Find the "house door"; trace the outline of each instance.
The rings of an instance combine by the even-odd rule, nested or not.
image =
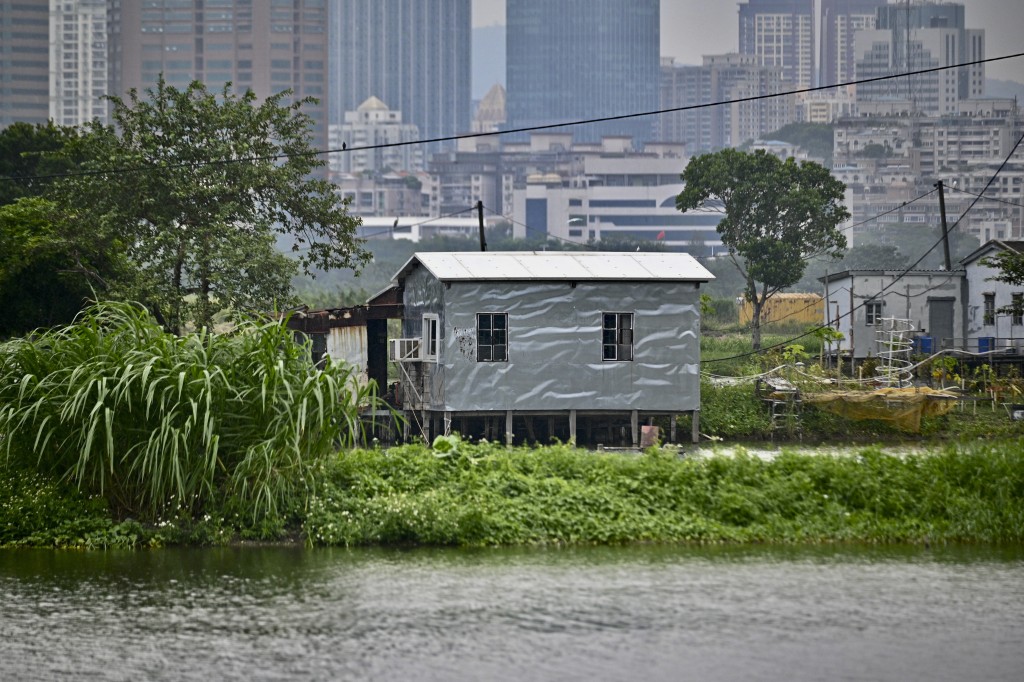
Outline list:
[[[953,346],[954,332],[954,308],[955,300],[951,298],[928,298],[928,323],[927,334],[932,337],[935,349],[949,348]]]

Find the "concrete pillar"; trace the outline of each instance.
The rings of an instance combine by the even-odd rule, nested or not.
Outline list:
[[[691,419],[692,425],[692,443],[696,444],[699,443],[699,424],[700,410],[693,410]]]
[[[513,440],[513,412],[509,410],[506,411],[505,426],[505,436],[506,446],[511,447]]]
[[[635,448],[639,446],[639,419],[637,410],[631,410],[630,422],[632,445]]]
[[[575,447],[577,439],[577,410],[569,410],[569,432],[570,436],[569,439],[570,445]]]

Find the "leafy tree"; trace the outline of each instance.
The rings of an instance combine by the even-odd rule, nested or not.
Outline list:
[[[764,304],[770,296],[800,281],[809,258],[821,255],[839,256],[846,247],[846,239],[836,227],[850,215],[842,204],[844,185],[819,164],[809,162],[783,161],[760,150],[752,154],[725,148],[717,152],[694,157],[681,175],[686,186],[676,199],[679,211],[692,210],[711,198],[721,201],[725,215],[717,229],[733,263],[743,276],[745,297],[752,305],[752,338],[755,351],[761,347],[761,317]]]
[[[310,145],[311,120],[300,108],[311,99],[286,104],[287,90],[258,103],[251,90],[236,96],[228,82],[220,92],[210,92],[198,81],[179,91],[160,78],[144,99],[134,90],[126,99],[112,97],[114,127],[91,123],[81,143],[82,172],[58,184],[56,196],[67,211],[65,223],[76,226],[84,238],[119,246],[134,269],[133,276],[119,280],[113,290],[117,297],[142,301],[166,329],[180,333],[187,324],[210,327],[218,310],[265,309],[281,304],[290,295],[290,280],[299,264],[305,269],[359,268],[368,258],[355,234],[358,220],[347,214],[347,205],[326,181],[309,175],[325,163]],[[295,260],[276,252],[277,235],[291,244]]]
[[[23,122],[16,122],[0,131],[0,177],[5,178],[0,183],[0,207],[9,204],[22,197],[40,196],[52,182],[52,176],[71,170],[76,160],[70,155],[59,154],[77,135],[77,129],[57,126],[52,123],[34,125]]]
[[[833,157],[834,139],[833,125],[823,124],[801,123],[791,123],[763,137],[766,139],[783,141],[797,145],[808,152],[812,157],[823,159],[829,164]]]
[[[1000,270],[999,274],[992,277],[993,280],[1014,285],[1024,285],[1024,252],[1013,250],[1003,250],[996,254],[982,259],[982,264]],[[1020,315],[1024,314],[1024,301],[1017,299],[1011,304],[1000,309],[1000,313],[1005,314]]]
[[[106,281],[121,264],[114,253],[91,247],[84,239],[79,246],[63,235],[53,220],[57,208],[50,201],[36,197],[24,197],[0,208],[0,301],[0,338],[25,334],[37,328],[71,323],[79,312],[93,299],[102,294]],[[94,274],[91,278],[81,276],[86,272]]]

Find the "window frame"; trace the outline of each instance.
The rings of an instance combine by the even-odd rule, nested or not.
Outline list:
[[[499,362],[510,362],[509,343],[509,314],[505,312],[488,311],[490,312],[477,312],[475,316],[476,324],[476,362],[498,363]],[[503,334],[504,343],[496,342],[496,333]],[[502,348],[501,357],[495,357],[495,348]],[[501,320],[502,328],[498,328],[495,324],[495,320]],[[489,322],[485,328],[481,323],[485,319]]]
[[[427,313],[422,315],[422,350],[421,354],[424,361],[437,363],[439,361],[440,349],[440,320],[439,315],[431,313]]]
[[[1020,326],[1024,325],[1024,311],[1021,310],[1024,308],[1024,292],[1013,292],[1011,295],[1011,304],[1012,308],[1011,317],[1011,326]]]
[[[983,326],[994,326],[996,317],[995,308],[995,292],[983,292],[982,322]]]
[[[880,326],[883,315],[883,301],[879,299],[872,299],[865,302],[865,324],[868,326]]]
[[[635,357],[635,314],[631,312],[604,311],[601,318],[601,357],[603,362],[632,362]],[[608,325],[611,317],[613,326]],[[622,325],[624,321],[628,322],[628,326]],[[611,331],[612,336],[608,337]],[[609,338],[613,339],[610,343]]]

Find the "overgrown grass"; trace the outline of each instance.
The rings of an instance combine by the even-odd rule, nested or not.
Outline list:
[[[343,453],[325,468],[325,483],[313,501],[304,526],[311,543],[333,545],[486,545],[657,542],[802,542],[847,541],[887,542],[956,541],[1017,542],[1024,540],[1024,453],[1013,443],[948,447],[933,455],[888,456],[870,447],[853,456],[783,454],[770,462],[746,455],[684,458],[656,450],[639,456],[581,451],[566,446],[510,450],[489,444],[471,446],[462,442],[454,454],[440,456],[423,446]]]
[[[302,507],[316,480],[312,474],[316,462],[353,443],[360,430],[358,405],[375,399],[372,389],[357,386],[352,368],[334,364],[321,371],[312,366],[308,352],[281,323],[242,323],[234,333],[222,335],[200,333],[180,338],[163,332],[142,308],[126,304],[102,304],[89,309],[72,325],[0,345],[0,465],[15,471],[34,471],[57,482],[74,485],[86,498],[103,497],[117,516],[155,522],[172,518],[200,518],[210,510],[248,518],[252,524],[285,516]]]

